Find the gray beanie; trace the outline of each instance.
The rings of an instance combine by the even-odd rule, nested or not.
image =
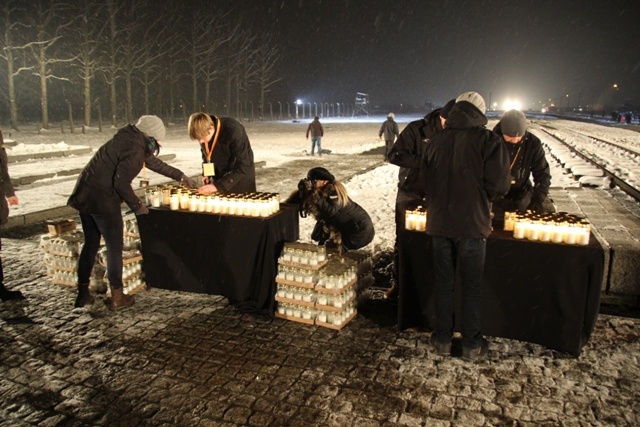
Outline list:
[[[165,127],[162,121],[158,116],[152,115],[142,115],[136,124],[136,128],[148,136],[160,141],[164,140],[166,133]]]
[[[526,118],[523,112],[518,110],[513,109],[508,111],[503,114],[500,120],[500,127],[502,134],[507,136],[514,137],[522,136],[525,134],[527,125],[526,122]]]
[[[456,102],[465,101],[472,103],[475,106],[485,115],[486,109],[486,105],[484,100],[482,96],[476,92],[470,92],[466,92],[460,95],[456,98]]]

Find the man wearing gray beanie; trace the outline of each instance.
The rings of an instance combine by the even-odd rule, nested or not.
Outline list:
[[[511,186],[508,193],[503,197],[494,201],[492,205],[492,211],[494,215],[494,223],[498,226],[504,222],[504,212],[524,212],[528,210],[538,213],[554,211],[553,204],[544,202],[548,195],[551,180],[550,169],[540,140],[534,135],[527,131],[527,125],[526,118],[523,112],[518,110],[509,110],[504,113],[498,123],[494,128],[494,132],[500,135],[509,154],[511,179]],[[533,176],[533,187],[530,181]]]
[[[111,289],[110,307],[115,310],[133,305],[134,301],[132,296],[124,294],[122,277],[123,263],[122,253],[123,247],[123,229],[122,206],[123,201],[137,215],[147,214],[148,210],[146,206],[135,193],[131,184],[144,165],[152,171],[182,182],[191,187],[196,187],[196,182],[181,171],[168,165],[156,157],[160,147],[158,140],[163,140],[166,135],[165,127],[161,119],[156,116],[145,115],[134,125],[128,125],[118,130],[113,138],[100,147],[80,174],[67,204],[78,210],[84,234],[84,244],[78,260],[78,292],[74,307],[81,307],[93,303],[95,299],[89,289],[89,280],[101,239],[104,238],[107,250],[107,274]]]

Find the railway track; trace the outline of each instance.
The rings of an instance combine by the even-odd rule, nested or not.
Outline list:
[[[561,146],[551,146],[547,147],[555,159],[560,162],[567,171],[571,171],[575,176],[598,176],[607,177],[611,188],[618,187],[636,201],[640,203],[640,148],[632,147],[625,144],[609,141],[568,128],[550,125],[546,122],[537,122],[540,129],[555,140]]]

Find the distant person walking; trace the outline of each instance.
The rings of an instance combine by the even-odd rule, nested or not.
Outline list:
[[[311,151],[309,155],[314,156],[316,145],[317,145],[318,156],[322,156],[321,140],[324,134],[324,130],[322,125],[319,120],[319,116],[315,116],[313,121],[309,125],[306,132],[306,139],[308,140],[311,134]]]
[[[395,115],[392,112],[388,114],[387,120],[384,121],[379,131],[379,139],[381,139],[384,134],[385,145],[384,160],[388,162],[389,160],[389,154],[397,137],[399,136],[399,129],[398,125],[394,119]]]
[[[15,193],[8,171],[8,160],[1,130],[0,133],[0,200],[0,225],[7,224],[10,209],[9,208],[10,205],[18,205],[19,201]],[[24,298],[20,291],[9,291],[4,285],[4,276],[1,256],[0,259],[0,297],[3,301],[10,300],[15,300]],[[0,249],[1,247],[1,239],[0,241]]]

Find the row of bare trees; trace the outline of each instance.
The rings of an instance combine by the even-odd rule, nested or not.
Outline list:
[[[255,23],[248,20],[249,15],[221,10],[215,2],[198,2],[178,0],[70,0],[64,2],[57,0],[3,0],[0,4],[0,97],[5,99],[12,129],[18,130],[21,112],[39,110],[43,129],[49,129],[50,106],[59,117],[73,111],[81,111],[84,126],[91,126],[97,115],[101,119],[103,105],[109,109],[111,125],[132,121],[139,114],[159,114],[171,121],[180,113],[184,119],[188,111],[209,111],[213,109],[228,115],[242,116],[249,103],[257,102],[262,118],[267,94],[279,80],[276,68],[282,56],[272,31],[257,31]]]

